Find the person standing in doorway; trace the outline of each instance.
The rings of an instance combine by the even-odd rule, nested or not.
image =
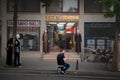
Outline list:
[[[16,67],[21,65],[21,60],[20,56],[21,48],[20,39],[19,41],[20,35],[18,33],[16,36],[15,43],[15,47],[14,60],[14,64]]]
[[[43,38],[42,36],[43,42],[43,52],[44,52],[46,53],[44,54],[49,53],[49,39],[47,30],[45,30],[43,34]]]
[[[11,34],[10,33],[9,38],[7,42],[7,48],[6,49],[7,53],[6,60],[6,64],[10,66],[11,64],[12,66],[12,59],[13,47],[13,35]]]
[[[81,46],[82,38],[79,30],[78,29],[76,34],[75,32],[75,52],[79,53],[80,51],[81,53]]]

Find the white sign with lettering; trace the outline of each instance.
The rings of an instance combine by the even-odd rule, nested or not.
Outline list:
[[[31,21],[33,20],[29,21],[28,21],[21,20],[17,21],[17,26],[22,27],[39,27],[40,25],[40,21],[33,21],[35,20]],[[13,27],[13,21],[11,20],[9,20],[7,24],[9,27]]]

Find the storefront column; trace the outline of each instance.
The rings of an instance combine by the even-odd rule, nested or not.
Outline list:
[[[120,38],[118,41],[117,48],[118,46],[117,57],[117,61],[116,59],[117,63],[117,70],[120,71]]]
[[[80,23],[79,21],[78,30],[80,30],[82,40],[81,45],[81,51],[80,56],[82,63],[84,60],[84,29],[83,31],[84,27],[84,23],[81,21]]]
[[[6,20],[4,20],[2,21],[1,34],[1,63],[5,64],[6,58],[6,49],[5,51],[7,40],[7,36],[6,38],[7,32],[7,25],[5,24],[6,22]]]
[[[42,37],[44,32],[46,28],[46,24],[45,15],[45,7],[42,7],[42,2],[41,5],[41,12],[42,10],[41,15],[41,21],[40,34],[40,54],[42,55],[42,59],[44,54],[43,51],[43,42]]]
[[[2,26],[1,29],[1,61],[2,65],[6,63],[5,60],[6,62],[6,49],[5,51],[7,40],[7,36],[6,38],[7,34],[7,27],[6,20],[7,22],[7,18],[6,14],[7,16],[6,12],[7,14],[6,9],[6,5],[7,1],[6,3],[7,0],[1,0],[2,5],[1,3],[2,8],[1,9],[2,13],[1,14],[1,21],[2,19],[1,26]]]
[[[45,21],[42,20],[41,22],[41,26],[40,37],[40,42],[41,40],[40,45],[40,52],[43,58],[44,53],[43,52],[43,42],[42,37],[44,32],[46,28]]]

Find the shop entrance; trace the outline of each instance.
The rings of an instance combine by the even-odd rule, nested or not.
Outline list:
[[[74,33],[76,32],[77,26],[77,22],[47,22],[47,28],[49,36],[49,50],[54,52],[55,51],[59,51],[61,49],[65,49],[67,51],[74,51]]]

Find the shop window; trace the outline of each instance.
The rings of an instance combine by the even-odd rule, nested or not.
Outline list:
[[[64,12],[62,13],[66,12],[70,13],[68,12],[72,12],[75,13],[73,12],[78,13],[79,9],[78,3],[79,5],[79,0],[54,0],[51,5],[46,8],[46,12],[49,13],[58,12],[59,13]],[[69,4],[69,5],[68,6],[68,4]]]
[[[77,22],[47,22],[47,28],[49,35],[49,41],[50,39],[49,43],[50,41],[49,46],[50,51],[59,51],[61,49],[66,49],[66,51],[73,51],[74,49],[74,35],[76,31],[78,24]]]
[[[0,18],[2,14],[1,8],[2,10],[1,1],[1,0],[0,1]]]
[[[84,37],[85,45],[85,47],[88,48],[93,49],[91,50],[98,49],[102,50],[105,49],[110,50],[112,48],[111,45],[111,44],[115,37],[115,26],[114,28],[115,24],[113,23],[99,23],[95,22],[91,23],[87,22],[85,24],[84,31],[84,35],[85,39]]]
[[[40,48],[40,28],[39,24],[40,26],[40,21],[18,21],[17,26],[18,24],[17,29],[17,33],[20,34],[21,48],[23,51],[38,51]],[[13,22],[12,21],[8,21],[7,25],[8,23],[8,30],[7,28],[8,32],[8,37],[10,33],[11,35],[13,32],[13,26],[12,28],[13,24],[12,26]]]
[[[85,4],[84,8],[84,12],[87,13],[98,13],[105,12],[103,8],[97,1],[98,0],[85,0],[84,3]]]
[[[61,4],[61,0],[54,0],[51,5],[47,7],[47,12],[61,12],[62,5]]]
[[[71,0],[67,1],[69,0],[64,0],[63,3],[63,12],[77,12],[78,10],[78,6],[77,3],[78,5],[77,0]],[[69,4],[69,5],[68,6],[68,4]]]
[[[40,12],[40,0],[33,0],[35,1],[31,0],[19,0],[18,3],[18,12]],[[14,10],[13,5],[14,7],[14,0],[7,0],[7,11],[9,12],[13,12]]]
[[[112,23],[99,23],[95,22],[97,23],[85,23],[85,32],[86,34],[85,35],[89,37],[109,37],[114,38],[114,32],[115,34],[114,30],[115,32],[114,24]],[[98,33],[95,33],[96,32]]]

